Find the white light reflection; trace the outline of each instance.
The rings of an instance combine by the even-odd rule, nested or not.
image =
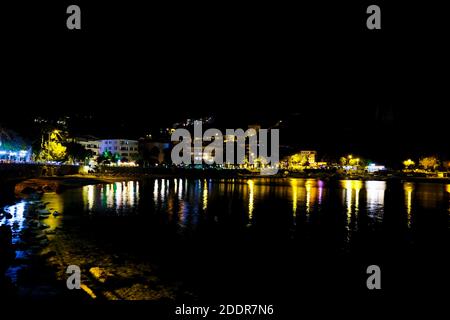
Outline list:
[[[154,182],[153,198],[153,199],[156,204],[158,200],[158,191],[159,187],[158,185],[158,181],[156,178]]]
[[[121,208],[122,206],[123,201],[122,196],[123,198],[122,191],[122,184],[121,182],[117,182],[116,181],[114,190],[114,194],[116,201],[116,208]]]
[[[11,214],[12,218],[8,219],[4,218],[0,220],[0,225],[6,225],[10,226],[13,233],[17,232],[23,229],[24,222],[25,220],[24,215],[25,207],[25,203],[26,202],[22,201],[14,205],[6,207],[5,211]]]
[[[365,185],[367,197],[367,208],[369,216],[373,217],[382,218],[384,205],[384,201],[386,186],[386,181],[365,181]]]
[[[181,200],[182,200],[183,188],[183,180],[180,178],[178,182],[178,199]]]
[[[165,198],[166,185],[166,181],[167,180],[163,179],[161,181],[160,198],[162,203],[164,202]]]

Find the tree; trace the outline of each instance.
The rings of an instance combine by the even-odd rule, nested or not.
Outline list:
[[[98,158],[97,162],[100,164],[105,164],[116,163],[120,160],[120,155],[116,153],[114,154],[110,151],[104,151]]]
[[[90,150],[87,149],[82,145],[78,143],[74,142],[70,142],[65,144],[65,145],[67,149],[67,153],[68,161],[72,163],[73,164],[81,162],[85,164],[87,164],[88,163],[90,159],[94,157],[94,153]]]
[[[436,169],[439,165],[439,160],[434,156],[429,156],[431,157],[427,157],[423,158],[419,161],[421,166],[426,170],[431,171],[436,170]]]
[[[409,159],[404,161],[403,160],[403,164],[407,170],[412,168],[413,166],[414,168],[415,162],[413,160]]]
[[[41,149],[36,157],[38,161],[52,161],[61,162],[66,160],[67,154],[67,147],[62,144],[64,142],[65,134],[59,130],[55,129],[44,133],[42,136]]]

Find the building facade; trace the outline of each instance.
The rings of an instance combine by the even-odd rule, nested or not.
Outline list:
[[[111,152],[113,154],[119,154],[122,159],[126,159],[130,161],[134,160],[138,157],[139,153],[138,142],[137,140],[117,139],[108,139],[106,140],[99,140],[99,153],[102,154],[107,151]]]

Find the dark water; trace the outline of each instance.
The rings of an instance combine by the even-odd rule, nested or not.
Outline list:
[[[43,202],[50,202],[49,207],[62,213],[62,218],[53,220],[51,227],[62,226],[65,233],[100,249],[133,262],[130,268],[145,262],[157,266],[160,276],[168,281],[177,281],[201,299],[240,299],[259,298],[270,303],[277,299],[296,298],[291,292],[323,295],[339,292],[366,293],[366,266],[378,264],[383,271],[383,289],[387,292],[411,294],[420,288],[429,290],[448,282],[446,257],[449,252],[450,185],[446,184],[348,180],[329,183],[313,179],[287,179],[223,180],[153,179],[142,181],[119,182],[107,185],[94,185],[67,191],[61,194],[44,194]],[[116,263],[121,264],[124,260],[119,258]]]

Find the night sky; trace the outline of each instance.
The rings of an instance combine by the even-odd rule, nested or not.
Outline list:
[[[283,142],[301,148],[315,148],[323,154],[358,153],[384,162],[427,153],[437,153],[450,157],[448,138],[448,85],[449,63],[448,34],[443,10],[413,6],[382,4],[382,30],[370,31],[365,28],[365,9],[369,3],[349,4],[345,1],[295,6],[268,4],[237,5],[200,3],[179,5],[175,3],[145,7],[127,2],[76,1],[82,8],[82,32],[69,32],[65,27],[67,1],[7,5],[8,16],[1,20],[3,31],[8,30],[3,40],[5,68],[2,72],[2,125],[26,134],[31,125],[29,121],[37,115],[57,117],[67,115],[88,121],[78,121],[73,126],[74,133],[138,137],[150,130],[189,118],[213,115],[221,126],[233,128],[256,122],[269,127],[280,118],[286,121],[281,133]]]

